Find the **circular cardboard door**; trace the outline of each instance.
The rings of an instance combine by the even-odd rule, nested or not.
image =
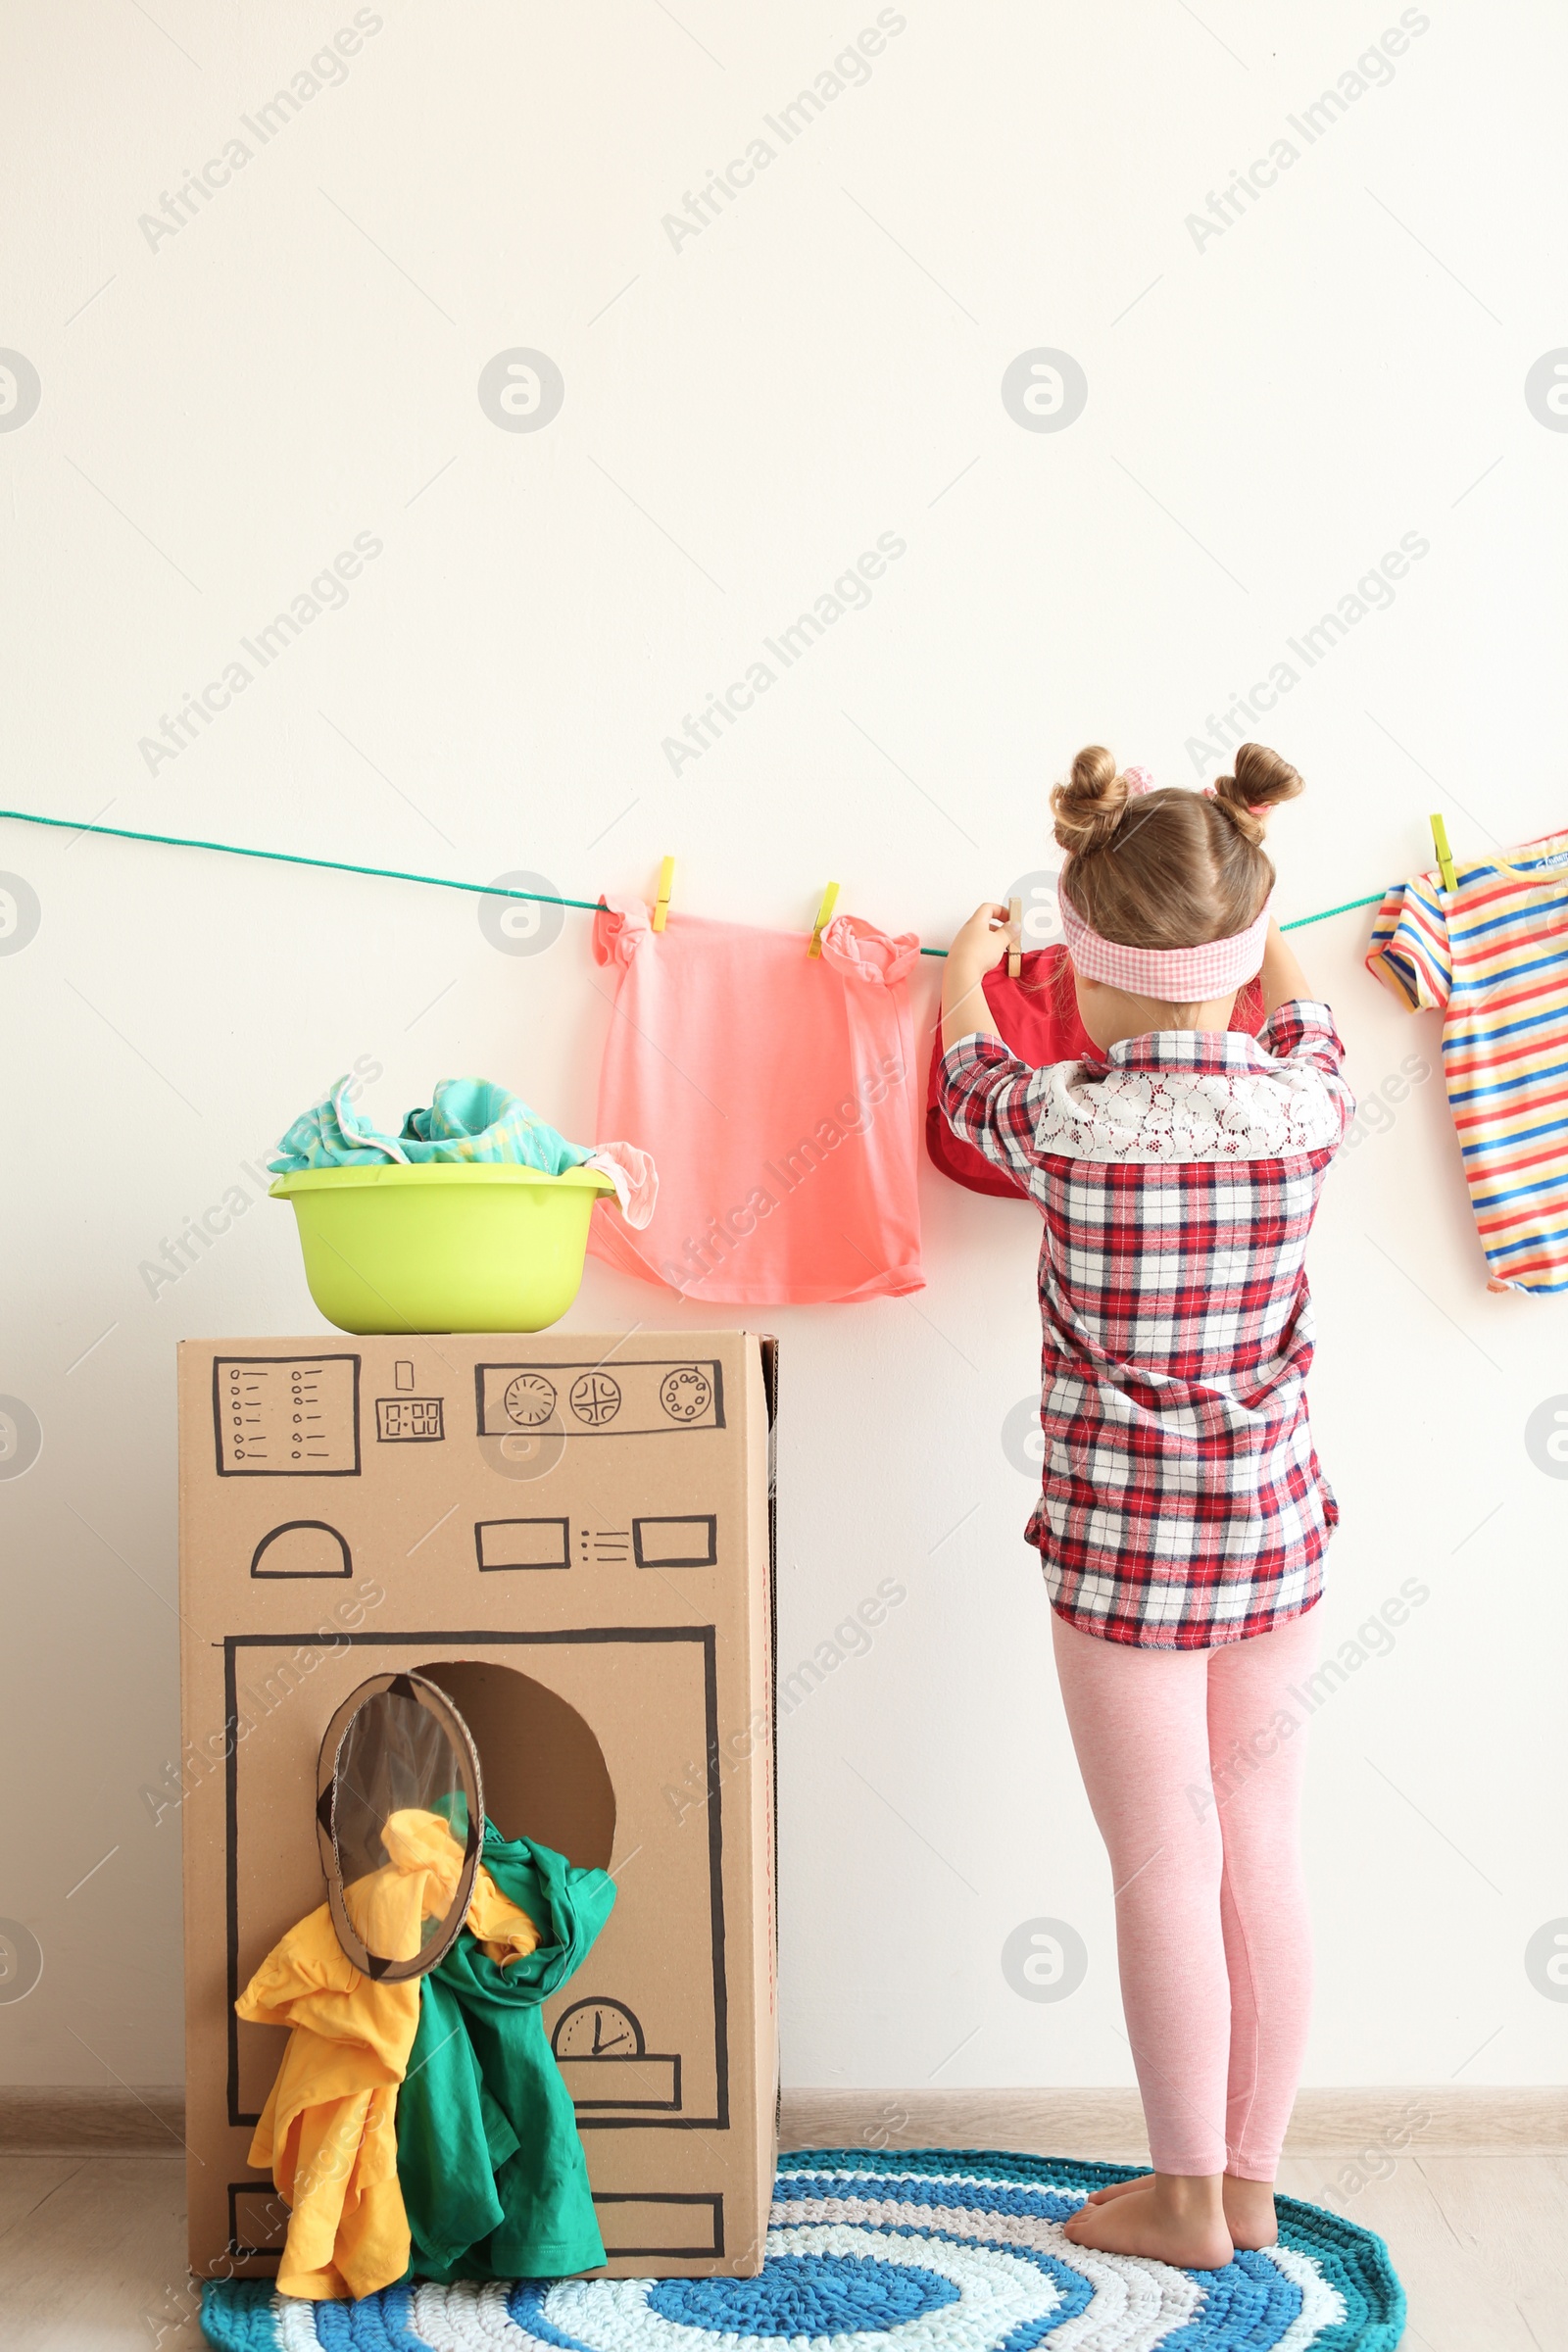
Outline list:
[[[374,1981],[397,1982],[418,1977],[436,1966],[455,1941],[468,1908],[482,1842],[483,1795],[478,1754],[467,1726],[446,1692],[422,1677],[407,1672],[382,1674],[366,1681],[337,1708],[323,1740],[318,1760],[317,1816],[318,1842],[333,1925],[343,1950],[356,1967]]]

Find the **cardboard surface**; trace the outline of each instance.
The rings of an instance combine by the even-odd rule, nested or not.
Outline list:
[[[413,1667],[444,1686],[474,1734],[493,1821],[615,1874],[616,1907],[584,1967],[544,2011],[573,2099],[612,2274],[757,2272],[771,2193],[777,2075],[773,1914],[772,1579],[769,1482],[771,1346],[749,1334],[639,1333],[630,1338],[570,1333],[182,1343],[180,1352],[182,1757],[191,2262],[200,2275],[270,2276],[286,2225],[285,2208],[245,2155],[285,2036],[236,2020],[232,2001],[280,1935],[325,1899],[314,1821],[318,1748],[334,1709],[369,1675]]]

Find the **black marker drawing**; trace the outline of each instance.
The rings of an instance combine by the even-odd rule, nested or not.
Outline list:
[[[715,1359],[634,1358],[616,1350],[612,1370],[602,1360],[477,1363],[475,1367],[476,1429],[482,1440],[565,1419],[576,1436],[673,1435],[726,1428],[721,1364]]]
[[[377,1435],[378,1442],[438,1442],[445,1439],[442,1397],[419,1397],[399,1396],[376,1399]]]
[[[561,2013],[552,2037],[552,2050],[557,2057],[601,2057],[608,2055],[643,2057],[647,2049],[641,2023],[626,2005],[602,1998],[582,1999]]]
[[[578,2111],[626,2111],[677,2113],[681,2103],[681,2060],[678,2053],[649,2053],[640,2021],[625,2003],[604,1998],[579,2000],[562,2013],[552,2035],[552,2048]]]
[[[666,1375],[660,1388],[660,1402],[671,1419],[684,1426],[700,1421],[708,1415],[712,1402],[712,1385],[699,1364],[687,1364]]]
[[[280,2257],[288,2226],[288,2209],[269,2180],[227,2183],[229,2226],[227,2255],[237,2263],[253,2262],[275,2263]]]
[[[596,1370],[582,1374],[572,1385],[568,1399],[573,1415],[591,1427],[602,1427],[613,1420],[620,1410],[622,1395],[618,1382],[609,1374]]]
[[[665,2259],[709,2259],[725,2253],[723,2192],[671,2190],[663,2194],[635,2192],[593,2192],[593,2202],[608,2255],[615,2258]]]
[[[328,1523],[318,1520],[297,1520],[279,1524],[263,1537],[253,1552],[249,1573],[252,1578],[351,1578],[353,1573],[352,1555],[347,1539]]]
[[[564,1517],[537,1517],[477,1522],[474,1529],[477,1562],[481,1571],[524,1569],[555,1570],[571,1568],[570,1521]]]
[[[358,1410],[361,1358],[356,1354],[303,1355],[263,1358],[214,1358],[213,1387],[217,1465],[220,1476],[359,1476],[361,1468]]]
[[[633,1520],[633,1548],[636,1565],[641,1568],[710,1567],[717,1565],[716,1514],[697,1514],[693,1515],[638,1517]]]
[[[556,1411],[557,1393],[553,1384],[541,1374],[523,1373],[510,1383],[504,1394],[503,1401],[507,1416],[519,1427],[532,1428],[546,1423]]]
[[[724,1777],[720,1750],[716,1629],[712,1624],[501,1630],[490,1628],[344,1633],[340,1644],[373,1671],[385,1672],[403,1655],[412,1667],[436,1648],[460,1644],[466,1656],[524,1667],[530,1651],[602,1654],[614,1675],[633,1676],[640,1661],[686,1661],[692,1694],[665,1726],[668,1776],[679,1777],[675,1758],[706,1758],[705,1791],[694,1820],[706,1860],[709,1900],[678,1962],[703,2014],[690,2031],[704,2087],[695,2111],[685,2110],[682,2054],[603,2046],[595,2057],[592,2021],[583,2029],[585,2054],[558,2061],[569,2075],[582,2132],[727,2132],[730,2128],[730,2034],[724,1887]],[[254,2042],[248,2040],[242,2096],[241,2037],[264,2033],[239,2021],[233,2007],[250,1969],[267,1947],[249,1929],[250,1905],[266,1884],[270,1816],[241,1784],[255,1779],[259,1738],[232,1741],[224,1761],[224,1879],[228,2124],[254,2128],[276,2059],[270,2042],[266,2082],[257,2081],[251,2105]],[[238,1719],[244,1678],[267,1680],[279,1660],[318,1638],[308,1627],[224,1637],[224,1721]],[[662,2197],[606,2192],[606,2201],[649,2209],[689,2203],[721,2213],[721,2199],[672,2190]],[[572,2005],[605,2013],[598,2039],[608,2046],[618,2011],[636,2041],[644,2031],[625,2003],[608,1998]],[[652,2251],[676,2252],[667,2242]],[[568,1522],[554,1522],[566,1538]]]

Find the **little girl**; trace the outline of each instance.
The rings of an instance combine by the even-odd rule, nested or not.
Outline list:
[[[1297,1829],[1303,1739],[1288,1689],[1312,1670],[1322,1553],[1339,1512],[1312,1446],[1303,1383],[1313,1351],[1303,1254],[1324,1173],[1353,1114],[1335,1029],[1268,912],[1275,871],[1261,845],[1268,808],[1302,789],[1298,772],[1272,751],[1246,744],[1211,792],[1164,789],[1091,747],[1053,795],[1065,937],[1082,1022],[1097,1051],[1079,1061],[1033,1069],[1011,1054],[992,1027],[980,981],[1007,950],[1006,907],[980,906],[953,944],[943,993],[941,1105],[953,1129],[1027,1188],[1045,1214],[1038,1288],[1043,1321],[1044,1491],[1026,1532],[1042,1555],[1062,1698],[1089,1799],[1112,1863],[1123,2005],[1146,2116],[1153,2175],[1099,2191],[1065,2226],[1075,2243],[1206,2269],[1276,2239],[1272,2185],[1298,2077],[1310,2006],[1310,1947]],[[1260,974],[1265,1021],[1257,1039],[1227,1029],[1238,988]]]

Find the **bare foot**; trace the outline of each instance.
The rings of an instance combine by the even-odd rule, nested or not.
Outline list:
[[[1279,2241],[1272,2184],[1226,2174],[1221,2181],[1223,2214],[1234,2247],[1240,2250],[1261,2250]],[[1152,2174],[1106,2184],[1093,2193],[1088,2202],[1095,2205],[1110,2203],[1133,2191],[1152,2190],[1158,2177]]]
[[[1096,2205],[1112,2201],[1131,2191],[1151,2189],[1153,2185],[1156,2176],[1148,2174],[1105,2184],[1092,2193],[1087,2202]]]
[[[1272,2183],[1226,2174],[1222,2183],[1223,2208],[1226,2221],[1234,2245],[1240,2250],[1259,2250],[1278,2243],[1278,2231]]]
[[[1146,2257],[1184,2269],[1218,2270],[1230,2263],[1234,2250],[1215,2182],[1153,2176],[1147,2180],[1117,2184],[1125,2193],[1101,2201],[1091,2199],[1064,2223],[1064,2235],[1074,2243],[1091,2249]]]

